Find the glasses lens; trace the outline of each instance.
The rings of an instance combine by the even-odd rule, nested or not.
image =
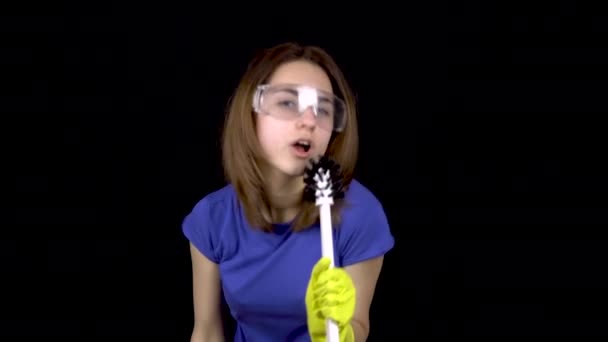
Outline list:
[[[344,102],[333,94],[309,87],[289,85],[275,85],[271,86],[262,86],[258,91],[260,92],[257,98],[259,102],[255,104],[257,109],[263,113],[279,118],[289,120],[295,119],[299,117],[308,109],[312,109],[317,121],[317,125],[322,128],[328,130],[340,131],[344,128],[346,119]]]

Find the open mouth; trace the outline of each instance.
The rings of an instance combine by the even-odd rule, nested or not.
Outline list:
[[[301,140],[302,141],[297,141],[293,146],[300,152],[306,153],[310,150],[311,146],[311,145],[309,141]]]

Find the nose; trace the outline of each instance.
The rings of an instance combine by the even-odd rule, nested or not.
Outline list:
[[[300,122],[304,125],[308,127],[312,127],[316,126],[316,115],[312,106],[308,106],[302,113],[300,117]]]

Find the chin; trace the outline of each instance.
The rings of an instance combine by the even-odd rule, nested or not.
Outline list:
[[[305,167],[300,167],[302,168],[294,168],[287,170],[283,170],[283,174],[284,173],[289,176],[294,177],[299,177],[304,175],[305,171]]]
[[[280,160],[275,160],[269,163],[269,168],[270,174],[274,174],[278,176],[289,177],[300,177],[304,176],[306,169],[307,165],[308,165],[306,160],[297,160],[285,158]]]
[[[304,165],[282,165],[278,168],[280,172],[288,176],[292,177],[296,177],[303,176],[305,172],[306,168],[306,165],[302,164]]]

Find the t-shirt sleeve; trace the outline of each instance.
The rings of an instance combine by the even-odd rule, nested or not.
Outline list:
[[[212,230],[218,226],[211,222],[210,207],[209,200],[203,199],[197,203],[189,214],[184,219],[182,223],[182,231],[187,238],[201,253],[214,263],[219,263],[219,258],[216,251],[217,241],[217,234]]]
[[[350,265],[380,256],[385,254],[393,248],[394,244],[394,237],[392,236],[387,218],[382,206],[378,202],[370,207],[359,211],[347,222],[341,227],[340,237],[338,242],[340,250],[340,263],[342,267]]]

